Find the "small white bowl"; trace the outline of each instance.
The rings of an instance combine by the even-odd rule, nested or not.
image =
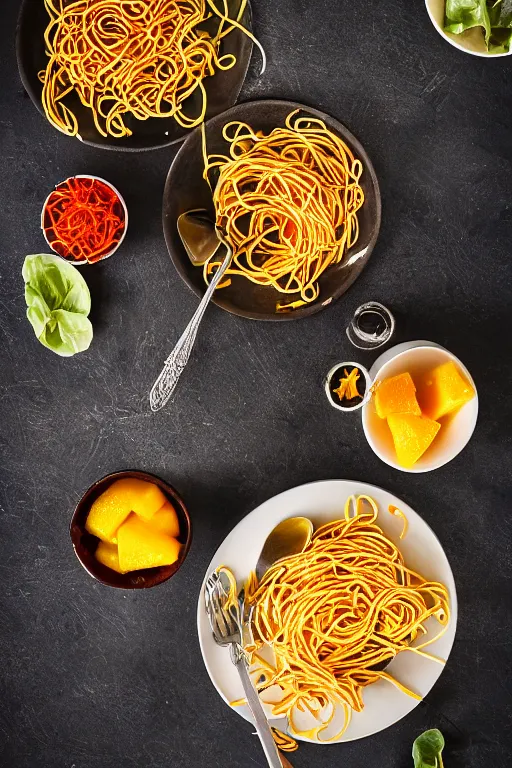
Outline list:
[[[428,472],[445,465],[459,454],[470,440],[476,425],[478,413],[478,394],[466,404],[444,424],[430,447],[412,468],[405,468],[397,463],[395,450],[391,433],[377,414],[373,398],[366,402],[362,411],[362,421],[364,433],[370,446],[377,456],[389,465],[403,472],[416,473]],[[423,341],[414,341],[400,344],[388,350],[379,357],[370,370],[370,377],[373,383],[409,371],[414,376],[426,373],[442,363],[453,360],[476,391],[476,386],[468,370],[458,358],[447,350],[433,342]]]
[[[65,261],[75,266],[81,266],[89,263],[86,259],[81,261],[73,260],[69,259],[62,256],[53,249],[46,234],[44,222],[46,207],[51,196],[57,187],[74,178],[84,178],[98,181],[106,185],[115,193],[119,200],[124,213],[124,230],[118,243],[106,254],[99,259],[96,263],[103,261],[113,255],[121,245],[126,235],[128,227],[128,210],[124,199],[116,187],[103,178],[92,175],[79,175],[77,174],[59,182],[46,198],[41,211],[41,228],[44,237],[48,245],[54,253]]]
[[[512,55],[512,51],[501,53],[492,53],[488,51],[486,46],[482,27],[477,27],[467,30],[458,36],[444,31],[445,5],[445,0],[425,0],[425,5],[432,23],[441,36],[457,49],[469,54],[482,57],[499,57]]]
[[[328,399],[331,406],[339,410],[346,412],[351,412],[362,408],[371,396],[371,382],[370,375],[366,368],[359,363],[349,362],[340,362],[331,368],[326,377],[324,384],[324,388]],[[346,407],[334,401],[331,394],[330,386],[333,375],[342,367],[355,368],[361,372],[365,381],[365,391],[361,401],[355,405],[350,407]]]

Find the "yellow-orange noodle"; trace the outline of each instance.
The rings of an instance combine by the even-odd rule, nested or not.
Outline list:
[[[226,0],[221,11],[212,0],[44,0],[50,19],[45,35],[46,50],[49,60],[46,69],[39,74],[43,84],[42,103],[49,122],[65,133],[77,136],[79,128],[77,118],[65,98],[73,91],[77,94],[82,104],[90,108],[96,128],[101,135],[119,138],[131,135],[132,131],[124,122],[127,115],[142,121],[154,117],[174,117],[181,126],[191,128],[203,122],[206,109],[206,97],[203,80],[217,70],[229,69],[237,63],[233,55],[220,55],[221,40],[237,26],[254,39],[239,23],[248,1],[243,0],[236,20],[229,18]],[[197,90],[200,94],[200,109],[197,115],[185,115],[184,101]],[[205,30],[204,23],[213,14],[220,19],[215,37]]]
[[[233,250],[233,261],[226,275],[240,275],[259,285],[272,286],[288,298],[277,306],[277,311],[290,310],[315,301],[319,294],[318,279],[330,265],[341,262],[347,250],[355,244],[359,236],[358,211],[364,203],[364,193],[359,182],[364,167],[344,142],[327,128],[322,120],[308,116],[301,116],[297,110],[289,115],[284,128],[275,128],[268,136],[255,132],[249,125],[239,122],[230,122],[223,128],[223,137],[229,144],[229,156],[209,155],[204,140],[205,177],[212,183],[212,169],[218,169],[219,178],[213,189],[217,225]],[[221,262],[214,258],[204,268],[206,281]]]
[[[303,553],[279,561],[266,574],[249,598],[254,608],[253,627],[258,646],[270,645],[275,657],[275,665],[268,664],[253,652],[253,660],[260,693],[277,683],[283,690],[282,702],[273,705],[274,716],[288,715],[291,733],[301,733],[296,726],[296,710],[308,710],[319,719],[317,728],[302,734],[317,739],[332,721],[336,704],[345,710],[345,720],[342,731],[332,738],[339,738],[348,725],[352,711],[361,711],[363,707],[362,690],[383,677],[413,697],[421,698],[392,678],[384,668],[399,652],[410,651],[441,661],[421,650],[443,634],[449,623],[449,600],[446,586],[429,581],[406,567],[401,552],[386,536],[376,522],[378,510],[375,500],[365,496],[348,498],[344,519],[324,525],[315,532],[311,543]],[[436,637],[411,645],[426,632],[425,623],[432,617],[438,621],[440,630]],[[327,719],[320,714],[330,710]]]

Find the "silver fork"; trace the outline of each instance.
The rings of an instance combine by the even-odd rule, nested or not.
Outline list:
[[[292,768],[286,759],[280,756],[260,700],[249,676],[247,658],[241,644],[241,621],[239,604],[235,595],[235,600],[226,606],[228,595],[218,574],[214,572],[207,579],[205,589],[205,597],[206,609],[213,635],[217,644],[230,647],[231,660],[235,665],[239,673],[249,707],[253,715],[255,727],[269,765],[273,768]]]

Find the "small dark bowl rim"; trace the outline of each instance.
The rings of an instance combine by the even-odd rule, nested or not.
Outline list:
[[[274,98],[262,98],[238,102],[223,113],[213,116],[203,124],[206,132],[211,124],[223,120],[227,121],[238,118],[238,112],[257,104],[263,111],[267,107],[284,106],[291,111],[300,110],[335,126],[340,136],[347,141],[364,163],[373,187],[375,198],[375,217],[373,231],[360,264],[355,266],[350,280],[341,284],[324,299],[320,296],[312,303],[289,312],[260,312],[238,307],[216,294],[212,297],[211,302],[221,309],[239,317],[266,322],[287,322],[312,316],[332,305],[350,288],[367,264],[373,251],[379,235],[382,219],[382,200],[378,178],[371,160],[363,145],[351,131],[338,119],[316,108],[293,101]],[[173,182],[177,167],[189,150],[190,145],[202,127],[200,126],[190,132],[176,154],[169,168],[164,187],[162,211],[162,223],[167,249],[171,260],[182,281],[201,299],[206,291],[206,287],[199,289],[189,277],[187,269],[188,265],[182,254],[178,253],[174,247],[171,228],[177,223],[167,221],[167,207],[166,202],[172,194]]]
[[[121,589],[148,589],[168,581],[181,567],[187,556],[191,546],[192,538],[192,524],[186,505],[178,492],[171,484],[154,474],[142,470],[129,469],[115,471],[104,476],[93,483],[84,493],[76,505],[71,519],[69,531],[75,555],[84,569],[92,578],[106,586]],[[101,492],[111,485],[114,481],[126,477],[132,477],[156,484],[172,502],[174,506],[178,507],[177,511],[181,526],[185,523],[186,530],[179,534],[182,546],[178,560],[172,565],[119,574],[95,560],[92,552],[89,564],[85,562],[78,549],[82,547],[79,540],[83,535],[92,536],[85,531],[85,520],[93,502]],[[85,514],[85,518],[81,523],[78,518]]]
[[[17,18],[15,41],[15,51],[18,71],[24,89],[37,110],[50,125],[57,130],[48,120],[43,107],[41,98],[32,87],[28,78],[23,61],[21,34],[22,19],[28,3],[32,0],[20,0],[19,10]],[[192,131],[188,130],[184,135],[149,146],[132,147],[111,143],[103,143],[81,138],[78,140],[85,145],[109,151],[128,153],[147,152],[155,150],[159,150],[182,143]],[[239,85],[234,89],[230,101],[232,106],[236,104],[245,82],[251,61],[254,45],[251,39],[246,60],[241,62]],[[253,18],[251,0],[247,0],[246,11],[249,19],[248,30],[253,34]],[[64,135],[74,140],[78,137]]]

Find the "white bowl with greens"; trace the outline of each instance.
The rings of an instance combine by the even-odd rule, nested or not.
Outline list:
[[[455,47],[464,52],[473,55],[483,57],[496,57],[512,55],[512,0],[425,0],[427,11],[434,26],[442,37]]]

